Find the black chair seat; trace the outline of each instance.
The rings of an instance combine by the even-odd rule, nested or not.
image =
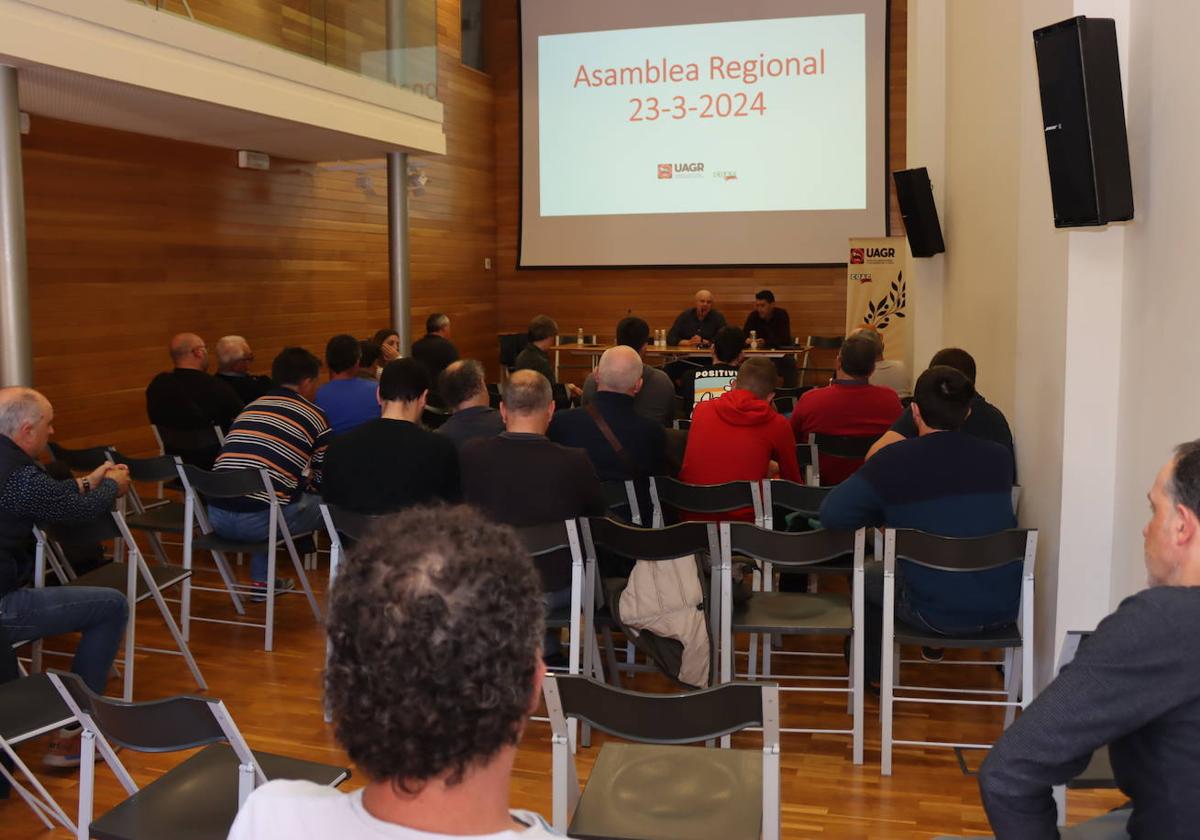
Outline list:
[[[732,615],[732,632],[764,632],[790,634],[824,634],[850,635],[853,625],[851,603],[846,595],[822,593],[754,592],[746,602],[734,605]]]
[[[174,501],[170,501],[165,504],[149,508],[143,513],[132,513],[125,516],[125,520],[130,529],[154,532],[173,533],[183,533],[185,525],[185,505]]]
[[[74,717],[45,674],[35,674],[0,685],[0,738],[13,743],[34,732],[43,732],[71,721]]]
[[[637,840],[675,840],[679,838],[725,840],[759,840],[762,820],[762,756],[759,750],[724,750],[682,746],[665,746],[612,742],[603,744],[584,790],[567,834],[575,838],[633,838]]]
[[[127,584],[128,567],[126,563],[113,562],[100,567],[69,582],[68,586],[84,586],[108,588],[125,593]],[[190,572],[181,566],[171,565],[155,565],[149,567],[151,575],[160,591],[166,587],[179,583],[189,576]],[[142,575],[137,574],[137,594],[136,599],[139,603],[151,595]]]
[[[100,840],[134,840],[168,838],[175,840],[225,840],[236,816],[238,803],[238,759],[229,744],[219,743],[205,748],[142,789],[91,824],[91,836]],[[255,756],[269,780],[278,779],[308,780],[320,785],[337,785],[350,776],[349,769],[254,751]]]
[[[926,631],[896,619],[895,626],[895,639],[896,643],[943,648],[999,648],[1022,647],[1022,641],[1019,629],[1015,622],[968,636],[964,635],[946,636]]]

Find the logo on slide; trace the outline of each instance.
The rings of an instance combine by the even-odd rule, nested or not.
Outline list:
[[[850,253],[850,264],[865,264],[865,254],[863,248],[851,248]]]
[[[669,162],[663,164],[658,164],[657,169],[657,175],[658,179],[672,179],[672,166]]]

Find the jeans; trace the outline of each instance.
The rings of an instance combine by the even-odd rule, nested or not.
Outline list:
[[[265,541],[269,539],[270,509],[248,512],[229,511],[215,506],[209,506],[209,519],[216,533],[227,539],[241,541]],[[297,501],[281,506],[281,513],[290,533],[294,536],[309,533],[321,527],[320,497],[314,494],[304,493]],[[264,583],[267,579],[267,553],[255,553],[251,559],[251,580]]]
[[[553,611],[571,607],[572,587],[568,587],[552,592],[543,592],[543,603],[547,618]],[[552,629],[545,634],[543,646],[543,656],[547,657],[562,654],[562,648],[559,629]]]
[[[16,641],[31,640],[71,632],[82,632],[71,668],[95,693],[102,694],[128,620],[129,609],[125,596],[118,591],[99,587],[52,587],[42,589],[22,588],[0,597],[0,644],[9,645]]]

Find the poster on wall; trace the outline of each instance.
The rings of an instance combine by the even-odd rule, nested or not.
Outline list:
[[[910,314],[904,268],[907,254],[903,237],[851,238],[848,245],[847,276],[847,305],[846,334],[862,327],[873,327],[884,339],[884,359],[907,361],[911,341]]]

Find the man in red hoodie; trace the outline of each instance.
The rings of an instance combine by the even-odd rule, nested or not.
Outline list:
[[[758,481],[768,477],[773,463],[778,465],[779,477],[796,482],[801,480],[795,449],[795,441],[789,422],[774,410],[772,402],[778,376],[770,359],[755,357],[744,362],[739,369],[734,388],[719,398],[699,404],[693,412],[680,480],[692,484],[716,484],[733,481]]]

